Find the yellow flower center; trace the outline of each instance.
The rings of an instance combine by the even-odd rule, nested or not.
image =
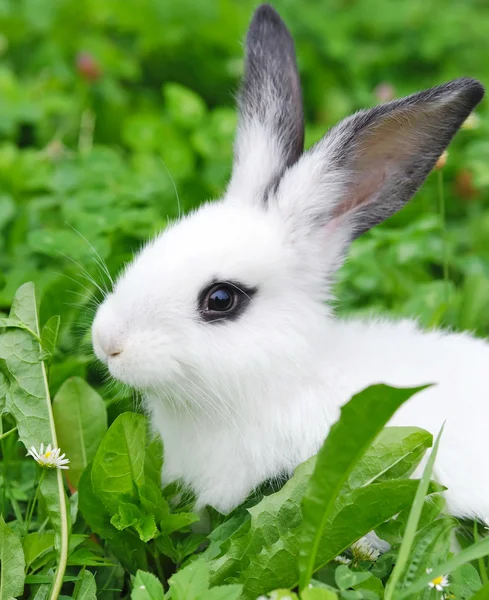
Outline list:
[[[53,452],[49,451],[45,453],[45,458],[49,458],[52,453]]]
[[[438,576],[440,577],[437,577],[432,580],[432,584],[436,586],[442,584],[443,580],[443,576]]]

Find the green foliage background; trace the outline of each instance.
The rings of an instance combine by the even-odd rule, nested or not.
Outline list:
[[[230,173],[236,117],[233,98],[243,66],[242,41],[256,1],[235,0],[0,0],[0,319],[8,314],[16,289],[26,281],[35,281],[40,296],[40,328],[54,315],[62,316],[56,349],[46,341],[54,338],[57,321],[50,321],[41,334],[42,352],[16,321],[0,320],[0,365],[9,365],[10,351],[20,338],[24,347],[17,367],[29,381],[35,368],[40,383],[42,362],[49,356],[49,383],[54,400],[54,419],[80,434],[79,439],[58,428],[60,445],[72,451],[70,510],[72,518],[68,588],[75,598],[95,598],[95,584],[101,598],[127,597],[130,586],[136,599],[163,598],[163,588],[148,570],[164,581],[195,552],[204,537],[188,531],[195,518],[185,501],[169,510],[175,489],[159,491],[160,450],[145,438],[142,416],[120,414],[135,407],[131,396],[104,383],[104,377],[93,362],[88,329],[95,305],[110,282],[99,261],[104,260],[112,277],[150,236],[164,228],[168,221],[223,192]],[[339,313],[378,313],[419,318],[423,325],[468,329],[483,337],[489,335],[489,110],[487,100],[451,145],[446,167],[432,174],[418,196],[400,213],[353,244],[348,262],[340,273],[336,291]],[[489,86],[489,4],[484,0],[276,0],[274,4],[294,34],[302,79],[307,125],[306,146],[310,146],[334,123],[356,110],[464,75],[474,76]],[[13,401],[6,391],[10,384],[0,370],[0,415],[4,397],[12,404],[1,422],[0,506],[8,525],[0,521],[0,563],[26,560],[30,598],[46,599],[56,563],[55,543],[57,490],[53,472],[41,485],[44,502],[24,527],[21,514],[31,507],[36,490],[35,465],[20,456],[17,434],[25,444],[50,440],[49,431],[38,417],[29,439],[23,431],[23,409],[30,398],[21,379]],[[263,563],[261,553],[251,558],[243,551],[243,540],[263,540],[261,517],[278,511],[304,487],[305,464],[293,484],[251,510],[252,517],[242,511],[212,531],[206,553],[209,569],[201,563],[170,578],[174,600],[190,600],[189,581],[199,580],[197,599],[235,598],[241,593],[232,578],[217,577],[232,559]],[[383,583],[393,565],[389,554],[373,567],[369,562],[360,576],[328,566],[323,576],[343,598],[383,597]],[[106,496],[112,489],[104,460],[123,430],[147,449],[136,480],[127,479],[123,496]],[[437,565],[449,556],[448,533],[455,524],[438,518],[440,507],[423,517],[413,548],[432,542]],[[482,584],[473,566],[467,565],[452,576],[461,598],[469,598]],[[414,488],[397,473],[384,483],[409,504]],[[382,533],[396,546],[403,540],[404,519],[381,525]],[[425,441],[405,459],[410,469],[421,458],[429,434],[415,433]],[[5,598],[21,592],[17,574],[11,571]],[[434,560],[426,553],[416,558],[420,577]],[[388,455],[406,445],[400,433],[393,433]],[[116,459],[123,465],[136,459],[131,448]],[[42,419],[47,422],[49,398],[39,385],[43,398]],[[34,302],[30,289],[23,292],[32,319]],[[74,407],[87,411],[79,423],[72,421]],[[93,530],[104,541],[103,548],[86,536]],[[333,597],[304,591],[303,599]],[[77,484],[83,492],[77,521]],[[41,532],[45,516],[54,528]],[[484,562],[479,575],[488,586]],[[221,524],[218,516],[211,514],[212,527]],[[225,591],[207,587],[226,582]],[[293,503],[297,514],[301,495]],[[108,512],[98,511],[101,500]]]
[[[68,372],[98,382],[98,375],[90,371],[90,348],[79,343],[90,321],[89,295],[101,293],[87,279],[89,273],[104,287],[92,245],[114,274],[141,244],[182,210],[187,211],[223,193],[230,170],[236,117],[233,98],[242,68],[242,42],[255,2],[226,0],[202,2],[195,0],[0,0],[0,270],[7,282],[0,294],[0,309],[6,311],[19,284],[32,279],[41,291],[41,323],[54,313],[62,316],[61,338],[51,383],[55,391]],[[374,104],[386,95],[404,95],[464,74],[487,80],[489,5],[483,0],[277,0],[276,6],[295,37],[304,91],[308,145],[319,139],[331,125],[354,110]],[[337,289],[340,311],[378,311],[419,316],[423,324],[472,329],[483,336],[489,332],[489,112],[484,104],[478,111],[477,128],[461,132],[451,147],[448,162],[441,175],[434,173],[412,204],[387,224],[355,243]],[[445,228],[440,212],[440,182],[445,196],[448,222]],[[444,282],[444,264],[449,280]]]

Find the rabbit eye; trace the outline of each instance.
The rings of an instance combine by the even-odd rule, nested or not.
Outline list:
[[[229,320],[234,320],[239,317],[249,304],[253,296],[257,292],[256,288],[251,288],[238,282],[214,282],[203,289],[199,295],[198,302],[199,313],[202,319],[207,322]]]
[[[220,311],[227,311],[231,309],[235,301],[236,296],[235,291],[227,287],[219,287],[210,293],[208,301],[208,306],[209,310]]]

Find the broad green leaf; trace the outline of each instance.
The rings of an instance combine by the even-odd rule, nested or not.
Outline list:
[[[192,562],[172,576],[169,580],[172,600],[196,600],[202,593],[207,591],[209,587],[209,575],[208,568],[204,560],[199,559]]]
[[[93,490],[103,503],[106,508],[113,514],[117,513],[121,500],[137,503],[137,486],[144,484],[144,462],[146,438],[146,426],[145,419],[142,415],[126,412],[117,418],[106,433],[95,456],[92,468],[92,478]]]
[[[88,524],[93,532],[98,533],[104,540],[114,535],[115,531],[110,522],[111,517],[107,509],[101,504],[100,500],[93,490],[92,481],[92,470],[93,464],[89,464],[83,473],[79,481],[79,487],[78,491],[79,497],[79,508],[85,520]]]
[[[375,481],[382,481],[390,479],[398,479],[410,476],[432,443],[432,435],[424,430],[413,427],[386,427],[380,433],[371,447],[367,450],[362,458],[353,468],[348,478],[348,484],[353,488],[369,484]]]
[[[6,524],[0,515],[0,600],[9,600],[23,595],[25,575],[24,573],[25,565],[25,560],[21,542],[17,536]]]
[[[163,600],[164,596],[164,591],[161,583],[153,574],[139,570],[138,570],[135,577],[133,587],[131,594],[131,600]]]
[[[74,377],[67,380],[60,388],[53,401],[53,412],[57,430],[59,444],[70,460],[69,480],[73,486],[77,487],[81,475],[88,463],[92,461],[107,429],[107,414],[104,402],[100,395],[82,379],[78,377]]]
[[[382,385],[375,385],[354,396],[342,409],[339,421],[333,425],[323,446],[318,454],[315,469],[302,502],[303,521],[301,530],[299,556],[300,574],[300,588],[304,589],[311,579],[322,534],[329,517],[333,511],[337,496],[354,467],[398,408],[412,396],[423,388],[397,389]]]
[[[73,598],[76,600],[97,600],[97,589],[94,575],[90,571],[86,570],[81,574],[81,579],[76,582]]]
[[[27,535],[23,541],[23,547],[25,558],[27,568],[43,555],[48,552],[52,551],[54,548],[54,532],[47,532],[41,533],[35,532]]]

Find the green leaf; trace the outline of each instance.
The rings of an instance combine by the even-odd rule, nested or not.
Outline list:
[[[432,435],[424,430],[413,427],[386,427],[380,433],[371,447],[367,450],[362,458],[352,470],[348,478],[348,483],[351,488],[367,485],[376,481],[384,481],[390,479],[398,479],[410,476],[432,443]]]
[[[154,515],[145,515],[139,518],[135,526],[136,530],[139,535],[141,540],[146,543],[157,536],[158,530],[155,521]]]
[[[92,461],[107,429],[107,414],[105,405],[100,395],[96,392],[82,379],[78,377],[74,377],[67,380],[60,388],[53,401],[53,412],[57,430],[59,444],[70,460],[69,479],[73,486],[77,487],[81,475],[88,463]]]
[[[43,352],[41,352],[41,360],[49,359],[53,355],[55,348],[57,340],[60,324],[60,316],[53,316],[48,320],[44,326],[41,331],[41,344]]]
[[[400,590],[396,591],[396,596],[395,600],[402,600],[422,590],[435,578],[441,575],[447,575],[462,565],[482,557],[489,555],[489,538],[485,538],[456,554],[446,562],[433,568],[433,571],[429,574],[424,574],[414,583],[404,590]]]
[[[475,594],[472,596],[471,600],[489,600],[489,584],[486,584]]]
[[[345,565],[341,565],[336,568],[335,574],[335,580],[336,584],[340,590],[344,590],[356,587],[366,580],[373,576],[369,573],[355,572],[351,570]]]
[[[398,584],[401,590],[407,588],[415,580],[426,573],[427,569],[432,569],[442,562],[447,561],[450,550],[450,542],[451,532],[457,524],[456,520],[448,517],[436,520],[428,525],[416,534],[407,564]],[[422,598],[430,600],[430,591],[426,589]],[[411,597],[411,600],[420,600],[418,595]]]
[[[387,584],[385,596],[386,600],[390,600],[394,598],[394,593],[397,594],[396,587],[408,562],[409,556],[418,526],[419,520],[421,516],[426,494],[430,484],[430,479],[444,426],[443,425],[438,435],[425,467],[422,478],[419,483],[419,485],[407,522],[403,541],[401,545],[395,567]]]
[[[172,600],[196,600],[200,594],[208,590],[209,586],[209,575],[208,568],[204,560],[198,559],[189,564],[172,576],[169,580],[170,588],[172,595]]]
[[[318,587],[312,588],[306,588],[301,594],[301,600],[337,600],[338,598],[337,594],[330,590]]]
[[[17,536],[5,523],[2,516],[0,516],[0,600],[9,600],[12,598],[22,596],[24,591],[24,586],[25,576],[24,572],[25,566],[25,560],[21,542]]]
[[[79,508],[85,520],[88,524],[93,532],[98,534],[105,539],[110,538],[115,532],[110,522],[110,513],[101,505],[100,500],[93,490],[92,481],[92,468],[93,464],[89,464],[83,473],[79,481]]]
[[[144,416],[133,413],[127,412],[118,416],[105,435],[95,456],[92,468],[92,477],[93,491],[102,501],[104,505],[112,514],[116,514],[121,500],[137,503],[137,486],[144,484],[144,462],[146,438],[146,426]]]
[[[35,532],[27,535],[23,541],[23,547],[27,569],[36,561],[45,554],[53,550],[54,548],[54,532],[47,532],[41,533]]]
[[[73,596],[75,600],[97,600],[97,589],[94,575],[88,570],[84,570],[81,576],[81,579],[78,580],[76,584]]]
[[[137,521],[141,516],[141,512],[137,506],[133,504],[129,503],[121,502],[118,508],[118,513],[113,516],[110,521],[113,526],[120,530],[123,530],[129,527],[136,525]]]
[[[197,596],[197,600],[238,600],[241,596],[243,586],[236,584],[229,584],[231,585],[217,586],[202,593]],[[288,598],[291,598],[290,594]],[[279,596],[277,596],[277,600],[278,600]]]
[[[135,577],[133,587],[131,594],[131,600],[163,600],[164,596],[164,591],[161,583],[153,574],[139,570],[138,570]]]
[[[404,389],[397,389],[382,385],[375,385],[354,396],[342,409],[340,419],[331,429],[325,442],[318,455],[314,473],[311,477],[307,491],[302,501],[303,519],[299,551],[300,589],[304,589],[310,581],[313,572],[320,541],[325,525],[333,511],[337,496],[355,465],[364,454],[375,438],[400,406],[422,388]]]

